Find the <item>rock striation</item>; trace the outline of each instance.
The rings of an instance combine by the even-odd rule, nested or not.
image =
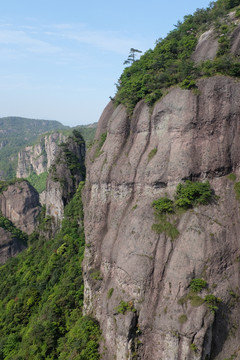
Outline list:
[[[3,216],[7,218],[17,227],[27,234],[31,234],[34,230],[37,223],[37,217],[40,212],[41,208],[39,201],[39,196],[36,190],[26,181],[16,182],[15,184],[8,186],[7,190],[3,191],[0,195],[0,210]]]
[[[134,359],[154,360],[158,359],[177,360],[224,359],[239,353],[240,329],[239,279],[240,275],[240,212],[233,182],[227,174],[234,172],[236,181],[240,181],[240,123],[240,82],[223,75],[197,81],[199,93],[174,87],[156,103],[152,112],[142,100],[136,107],[131,120],[122,104],[115,109],[112,102],[108,104],[99,121],[95,143],[87,156],[87,176],[84,194],[85,232],[87,245],[85,250],[84,271],[85,296],[84,303],[85,313],[94,315],[99,320],[103,334],[102,355],[105,360],[115,359],[119,360]],[[202,181],[207,179],[218,198],[210,204],[197,207],[178,216],[175,220],[179,235],[173,242],[165,233],[157,234],[151,229],[155,221],[152,202],[163,195],[173,199],[177,184],[187,179]],[[190,281],[194,278],[204,278],[209,286],[201,294],[202,298],[210,293],[221,300],[217,313],[211,312],[205,303],[195,304],[188,300]],[[106,135],[105,143],[101,144],[102,134]]]
[[[59,144],[65,141],[67,137],[63,133],[59,132],[53,132],[53,133],[42,136],[39,141],[36,145],[26,147],[18,153],[18,164],[16,174],[16,178],[25,178],[29,176],[33,171],[38,175],[48,170],[52,164],[54,162],[57,150]]]

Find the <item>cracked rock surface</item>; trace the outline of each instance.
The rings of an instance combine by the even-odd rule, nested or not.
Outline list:
[[[215,359],[222,360],[239,351],[240,337],[239,279],[240,275],[240,220],[239,205],[234,188],[235,182],[240,180],[240,105],[240,83],[228,77],[218,76],[207,79],[201,79],[198,83],[199,94],[176,87],[171,89],[168,94],[156,103],[152,113],[144,102],[138,103],[130,120],[122,104],[115,109],[111,101],[100,118],[95,142],[87,156],[87,177],[84,193],[86,247],[84,265],[85,299],[85,313],[94,315],[100,322],[104,339],[101,350],[105,360],[143,359],[148,360],[165,359],[170,360]],[[177,184],[187,179],[202,181],[209,180],[211,187],[219,198],[208,205],[196,207],[174,217],[174,223],[180,235],[173,241],[165,233],[157,234],[151,229],[155,221],[152,205],[153,200],[166,195],[173,199]],[[221,299],[218,311],[213,314],[205,303],[197,304],[188,299],[190,281],[194,278],[204,278],[209,286],[198,295],[203,299],[206,295],[211,294]],[[102,133],[108,133],[101,151],[97,152]],[[123,301],[127,310],[119,311],[118,306]],[[234,172],[236,176],[235,181],[230,180],[228,174]],[[154,148],[154,156],[149,155]]]

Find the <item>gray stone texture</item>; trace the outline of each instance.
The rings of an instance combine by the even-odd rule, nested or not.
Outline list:
[[[112,102],[105,109],[99,123],[96,140],[87,157],[87,178],[84,193],[86,247],[84,265],[85,301],[84,310],[86,314],[93,314],[99,320],[103,333],[102,353],[105,360],[119,360],[132,359],[135,352],[143,360],[180,360],[205,359],[211,352],[211,359],[223,360],[239,349],[240,339],[239,277],[240,273],[240,222],[239,203],[234,192],[234,183],[226,176],[233,171],[240,181],[240,82],[228,77],[217,76],[197,81],[199,94],[176,87],[169,90],[168,94],[157,102],[152,113],[143,101],[138,104],[130,120],[123,105],[114,108]],[[173,241],[164,234],[157,235],[151,228],[155,221],[151,202],[161,196],[173,197],[177,184],[186,179],[203,181],[207,178],[219,199],[206,206],[200,206],[174,217],[180,235]],[[201,293],[201,298],[210,293],[222,299],[217,314],[212,314],[205,304],[194,308],[189,300],[181,305],[178,300],[188,294],[191,278],[206,278],[209,287]],[[116,308],[121,300],[132,303],[137,312],[117,313]],[[100,155],[96,157],[97,140],[107,129],[107,136]],[[94,269],[100,272],[99,280],[93,279],[90,274]],[[187,321],[181,325],[178,317],[186,314]],[[194,352],[190,348],[191,342],[197,346],[198,351]],[[158,150],[150,161],[149,154],[154,149]],[[110,298],[109,289],[114,289]]]

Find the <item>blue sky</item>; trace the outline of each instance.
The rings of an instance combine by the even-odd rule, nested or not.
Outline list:
[[[98,1],[94,0],[10,0],[1,2],[0,9],[0,117],[7,116],[19,116],[40,119],[58,120],[66,125],[72,126],[97,122],[110,97],[115,95],[115,85],[124,67],[123,62],[128,57],[129,49],[133,47],[144,51],[154,47],[155,41],[160,37],[165,37],[167,33],[173,29],[178,20],[182,20],[184,15],[191,14],[198,8],[207,7],[210,2],[205,0],[172,0],[164,1],[150,0],[142,2],[138,0],[123,0],[118,2],[107,0]]]

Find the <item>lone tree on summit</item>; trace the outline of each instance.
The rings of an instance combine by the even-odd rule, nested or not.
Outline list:
[[[131,64],[136,61],[135,57],[136,53],[141,53],[143,52],[137,49],[131,48],[130,51],[129,55],[127,59],[128,60],[125,60],[123,64],[125,65],[126,64]]]

